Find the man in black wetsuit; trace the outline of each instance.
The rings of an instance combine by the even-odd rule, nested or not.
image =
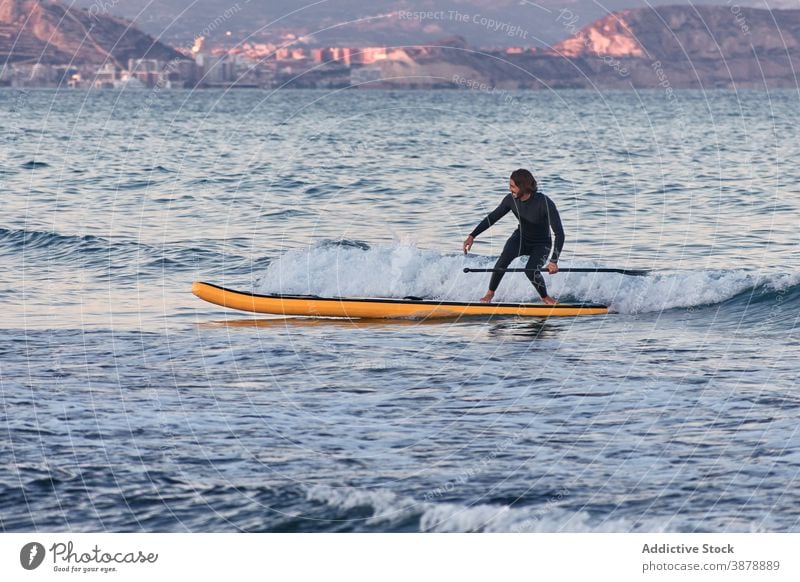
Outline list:
[[[527,169],[518,169],[512,173],[509,185],[510,194],[505,196],[499,206],[480,222],[463,243],[465,255],[470,249],[476,237],[493,225],[510,211],[518,218],[519,225],[506,243],[500,257],[495,265],[495,269],[505,269],[516,258],[522,255],[529,255],[526,267],[526,274],[541,297],[545,304],[555,304],[556,300],[548,295],[544,279],[539,271],[550,257],[547,269],[550,274],[558,273],[557,263],[564,244],[565,236],[558,211],[554,203],[546,196],[538,191],[536,180]],[[480,301],[487,303],[492,301],[496,290],[505,272],[493,272],[487,293]],[[554,250],[550,231],[555,234]]]

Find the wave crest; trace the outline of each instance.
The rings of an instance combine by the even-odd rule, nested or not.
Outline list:
[[[489,273],[464,273],[463,268],[488,268],[493,266],[496,258],[454,253],[449,254],[420,249],[412,245],[386,245],[365,248],[353,245],[333,245],[326,241],[310,248],[288,252],[269,266],[257,280],[257,293],[307,294],[332,297],[397,297],[414,296],[453,301],[476,301],[483,295],[488,283]],[[741,270],[696,270],[692,271],[663,271],[640,277],[609,273],[564,273],[554,276],[545,276],[550,293],[563,301],[576,301],[608,304],[617,313],[632,314],[715,305],[734,300],[738,302],[767,302],[779,295],[792,301],[800,296],[800,274],[769,273]],[[523,273],[506,274],[494,299],[501,302],[522,302],[537,301],[538,297]],[[561,262],[562,267],[598,268],[607,265]],[[517,268],[524,266],[525,257],[510,264]],[[635,268],[627,264],[614,267]]]

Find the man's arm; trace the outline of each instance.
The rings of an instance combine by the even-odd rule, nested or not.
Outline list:
[[[555,236],[554,249],[550,261],[556,264],[563,248],[565,240],[565,235],[558,210],[552,200],[548,198],[546,200],[548,215],[549,225]]]
[[[504,216],[511,210],[510,206],[506,204],[506,199],[505,197],[498,207],[487,215],[475,228],[469,236],[475,238],[494,224]]]

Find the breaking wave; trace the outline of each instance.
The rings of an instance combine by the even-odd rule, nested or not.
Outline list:
[[[456,254],[445,254],[408,245],[367,246],[353,243],[332,244],[326,241],[310,248],[288,252],[270,264],[257,281],[256,293],[308,294],[331,297],[396,297],[414,296],[453,301],[476,301],[484,294],[488,280],[487,273],[463,273],[464,268],[491,268],[495,258]],[[767,304],[778,300],[789,303],[800,298],[800,275],[793,273],[766,273],[743,270],[697,270],[693,271],[655,271],[645,276],[634,276],[611,273],[564,273],[554,276],[545,276],[550,293],[562,301],[604,303],[616,312],[626,314],[657,312],[678,308],[702,307],[733,303],[739,308],[744,304]],[[494,299],[500,302],[526,302],[538,299],[527,278],[521,273],[506,274]],[[561,267],[598,268],[608,266],[591,263],[572,263],[563,261]],[[513,262],[510,267],[524,267],[524,257]]]

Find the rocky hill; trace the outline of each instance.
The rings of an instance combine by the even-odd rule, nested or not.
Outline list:
[[[800,47],[800,10],[769,10],[738,7],[686,6],[665,6],[652,9],[642,9],[621,11],[599,20],[584,28],[570,38],[553,46],[553,52],[573,57],[586,56],[643,57],[674,61],[684,60],[748,58],[795,51]]]
[[[567,38],[547,48],[482,51],[458,36],[439,44],[428,42],[423,46],[389,49],[386,58],[372,64],[387,81],[373,86],[420,87],[566,88],[634,88],[797,87],[800,68],[800,9],[772,10],[745,8],[733,3],[723,6],[661,6],[618,11],[581,28],[582,20],[570,9],[552,12],[553,21]],[[70,8],[53,0],[0,0],[0,57],[5,62],[61,64],[113,63],[123,67],[129,58],[148,57],[168,61],[181,54],[139,31],[129,21],[109,16],[102,2],[84,9]]]
[[[591,78],[602,84],[627,85],[645,87],[654,85],[681,87],[797,87],[796,72],[800,63],[800,10],[760,10],[732,5],[727,7],[696,6],[669,6],[620,12],[593,23],[570,38],[554,46],[550,53],[569,57]],[[628,75],[619,75],[623,67]]]
[[[339,0],[323,2],[305,2],[303,10],[296,0],[70,0],[69,3],[86,7],[107,6],[110,12],[135,20],[141,29],[176,46],[190,46],[199,31],[206,31],[210,42],[225,41],[226,31],[231,30],[235,41],[250,37],[256,31],[257,42],[278,42],[286,33],[313,34],[321,45],[360,47],[364,46],[428,44],[440,38],[457,35],[465,37],[470,46],[488,47],[531,46],[550,46],[566,37],[562,8],[579,18],[579,28],[612,12],[655,5],[680,4],[701,4],[731,7],[735,5],[777,9],[798,7],[798,0],[602,0],[390,0]],[[450,10],[513,24],[530,33],[523,38],[471,21],[465,22],[447,16]],[[444,18],[413,20],[397,18],[398,11],[420,12],[443,11]],[[220,15],[226,24],[209,31],[209,26]]]
[[[181,56],[178,52],[134,28],[130,22],[93,11],[69,8],[59,2],[47,0],[0,0],[0,61],[6,63],[81,64],[109,62],[121,67],[126,66],[128,58],[153,58],[167,61]]]
[[[632,88],[797,87],[800,68],[800,10],[764,10],[743,8],[734,5],[727,7],[701,6],[671,6],[626,10],[610,15],[574,32],[570,37],[548,49],[499,55],[466,50],[462,47],[442,48],[415,56],[412,64],[390,59],[380,64],[386,77],[431,77],[433,84],[441,85],[449,75],[468,80],[473,87],[482,83],[499,88],[587,87]]]

